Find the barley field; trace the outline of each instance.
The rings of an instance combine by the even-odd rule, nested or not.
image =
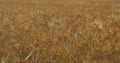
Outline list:
[[[0,0],[0,63],[120,63],[120,1],[118,0]]]

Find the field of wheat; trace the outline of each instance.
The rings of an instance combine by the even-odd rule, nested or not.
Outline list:
[[[0,0],[0,63],[120,63],[120,4],[117,0],[113,1],[103,1],[105,0],[97,1],[79,0],[75,3],[74,0],[70,0],[70,1],[65,0],[62,2],[63,0],[58,0],[59,2],[52,0],[48,2],[47,1],[49,0],[44,0],[44,4],[42,0],[38,1],[32,0],[34,1],[25,0],[21,0],[22,2],[18,0],[10,0],[12,1],[6,0]]]

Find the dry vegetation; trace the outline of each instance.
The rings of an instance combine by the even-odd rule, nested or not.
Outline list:
[[[64,4],[66,5],[60,4],[50,4],[52,3],[46,4],[39,4],[29,3],[25,4],[19,3],[20,4],[2,3],[0,5],[0,63],[120,63],[120,7],[119,2],[115,3],[116,2],[112,3],[100,2],[95,5],[95,2],[90,2],[92,3],[87,2],[86,4]]]

